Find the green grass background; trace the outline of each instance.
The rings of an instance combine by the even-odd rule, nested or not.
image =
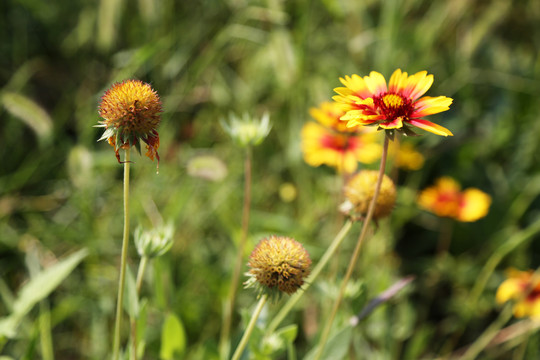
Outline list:
[[[173,250],[152,263],[141,294],[147,300],[146,359],[159,359],[163,321],[167,313],[176,314],[185,328],[187,345],[178,359],[216,359],[223,300],[227,293],[241,220],[243,152],[234,146],[218,123],[230,113],[270,114],[274,128],[262,145],[254,149],[254,182],[248,251],[266,234],[291,235],[304,244],[316,262],[339,229],[342,219],[336,210],[341,184],[331,168],[311,168],[302,161],[299,133],[303,124],[310,120],[308,109],[331,97],[340,76],[378,71],[388,78],[396,67],[413,74],[424,69],[436,77],[428,95],[454,98],[450,111],[430,117],[456,135],[448,139],[429,134],[412,140],[427,159],[423,170],[399,173],[399,202],[391,218],[380,223],[376,235],[366,242],[351,288],[335,322],[337,330],[368,301],[403,276],[416,275],[414,283],[354,329],[344,357],[354,359],[431,359],[474,342],[500,311],[493,297],[507,267],[536,268],[540,261],[538,237],[540,178],[540,80],[540,2],[535,0],[375,1],[334,0],[254,1],[91,0],[79,1],[4,0],[0,7],[0,318],[9,315],[14,297],[34,272],[83,247],[90,254],[50,296],[24,317],[15,339],[0,338],[0,353],[15,359],[42,359],[42,334],[50,334],[56,359],[102,359],[110,352],[122,227],[122,171],[109,144],[99,142],[97,105],[102,92],[114,82],[132,77],[151,83],[163,99],[159,176],[148,158],[135,156],[132,169],[131,224],[149,227],[163,218],[176,226]],[[435,248],[445,222],[416,208],[416,193],[442,175],[453,176],[466,187],[478,187],[494,199],[488,217],[474,223],[452,223],[452,241],[449,257],[435,258]],[[286,322],[300,325],[295,347],[299,359],[315,345],[360,229],[356,224],[336,258]],[[482,353],[485,359],[539,358],[539,336],[534,332],[513,342]],[[216,182],[188,176],[188,164],[199,155],[212,155],[227,165],[227,177]],[[252,291],[240,290],[233,332],[236,342],[244,326],[238,314],[250,311],[256,299]],[[285,202],[279,195],[280,185],[292,183],[299,193],[293,202]],[[138,257],[131,242],[130,265],[135,272]],[[283,349],[266,358],[288,358]],[[279,302],[268,307],[270,315],[279,308]],[[48,315],[48,327],[38,320]]]

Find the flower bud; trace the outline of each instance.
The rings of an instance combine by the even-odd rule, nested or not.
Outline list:
[[[222,119],[221,124],[226,133],[228,133],[235,142],[243,148],[249,145],[258,146],[270,132],[271,126],[268,113],[265,113],[261,119],[252,118],[246,113],[241,118],[233,114],[230,114],[229,119],[229,123]]]
[[[138,253],[142,257],[147,257],[149,258],[158,257],[166,253],[173,245],[173,238],[174,230],[173,225],[170,224],[158,227],[147,230],[143,230],[140,226],[136,229],[134,235],[135,243]]]

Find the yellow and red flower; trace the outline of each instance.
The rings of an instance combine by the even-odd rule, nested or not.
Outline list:
[[[324,164],[336,168],[339,172],[352,173],[358,168],[358,162],[365,163],[371,163],[375,161],[380,157],[381,151],[381,145],[376,142],[376,135],[372,132],[367,131],[360,129],[354,129],[348,128],[339,119],[344,113],[340,105],[336,103],[325,102],[318,108],[314,108],[310,109],[310,113],[319,123],[309,122],[305,124],[301,131],[302,141],[302,150],[305,162],[312,166],[319,166]]]
[[[491,202],[491,197],[477,188],[469,188],[463,191],[458,183],[453,179],[449,177],[441,177],[436,181],[435,185],[427,188],[421,192],[417,200],[420,207],[425,209],[441,217],[449,217],[464,222],[473,222],[487,215]]]
[[[162,110],[162,106],[158,94],[150,85],[139,80],[127,80],[112,85],[102,97],[99,106],[99,114],[104,120],[99,122],[98,127],[105,127],[105,131],[99,140],[107,139],[110,145],[114,147],[116,156],[120,163],[119,149],[126,149],[134,145],[140,153],[140,140],[145,142],[147,151],[145,155],[153,161],[155,156],[159,163],[159,156],[157,152],[159,145],[159,135],[157,131]]]
[[[521,271],[514,269],[509,269],[507,272],[507,279],[499,287],[496,294],[496,301],[499,303],[504,303],[511,300],[517,301],[514,305],[513,312],[516,317],[529,317],[537,319],[540,319],[540,277],[533,270]]]
[[[448,129],[424,119],[423,117],[448,110],[453,100],[444,96],[432,97],[426,96],[422,97],[433,84],[433,75],[428,75],[426,71],[421,71],[411,76],[397,68],[391,77],[388,86],[383,75],[373,70],[369,76],[360,77],[356,74],[339,79],[344,86],[333,90],[339,94],[333,97],[336,102],[343,104],[346,114],[340,119],[347,121],[347,127],[354,127],[360,125],[368,126],[369,125],[378,126],[378,130],[399,131],[407,135],[415,135],[409,127],[413,126],[443,136],[453,135]]]

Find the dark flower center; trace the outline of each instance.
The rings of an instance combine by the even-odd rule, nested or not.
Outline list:
[[[375,107],[378,109],[380,114],[384,115],[387,121],[392,121],[397,118],[401,118],[406,121],[412,113],[414,109],[411,100],[404,97],[398,94],[392,93],[385,93],[380,96],[374,97],[373,99]]]

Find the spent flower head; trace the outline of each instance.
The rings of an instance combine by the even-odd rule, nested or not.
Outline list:
[[[418,197],[417,203],[420,207],[441,217],[449,217],[462,222],[472,222],[477,220],[486,216],[489,210],[491,203],[491,197],[487,194],[476,188],[469,188],[462,191],[459,182],[447,176],[437,179],[434,185],[423,190]]]
[[[116,156],[120,163],[119,150],[135,146],[139,153],[141,152],[140,143],[141,139],[146,145],[146,155],[153,161],[155,156],[159,163],[159,156],[157,151],[159,147],[159,136],[157,130],[160,121],[162,106],[160,99],[157,93],[150,85],[139,80],[127,80],[113,84],[104,94],[99,105],[99,114],[103,119],[96,127],[104,127],[105,131],[99,140],[108,140],[109,144],[114,147]]]
[[[247,274],[249,278],[245,283],[246,287],[255,287],[261,293],[266,293],[272,298],[278,297],[283,293],[292,294],[298,290],[303,284],[305,278],[309,275],[311,262],[309,255],[302,245],[293,239],[288,237],[273,235],[260,241],[251,253],[248,264],[250,269]]]
[[[453,135],[448,129],[424,119],[422,117],[448,110],[453,100],[445,96],[431,97],[422,95],[426,93],[433,83],[433,75],[428,75],[426,71],[422,71],[410,76],[398,68],[391,76],[388,86],[383,75],[373,70],[369,76],[360,77],[356,74],[339,79],[345,87],[338,87],[333,90],[339,94],[332,98],[343,106],[346,113],[341,119],[347,121],[347,127],[353,127],[363,125],[377,126],[378,130],[385,130],[388,136],[392,137],[395,130],[406,135],[417,135],[411,130],[411,126],[420,128],[438,135],[445,136]]]
[[[245,147],[249,145],[255,146],[260,144],[267,136],[271,129],[270,119],[268,113],[264,113],[261,119],[253,117],[246,113],[241,117],[231,113],[229,116],[229,122],[221,118],[220,122],[225,132],[228,133],[235,142],[242,147]]]
[[[369,206],[373,198],[378,178],[378,171],[372,170],[362,170],[353,176],[346,184],[344,190],[346,201],[340,207],[341,211],[350,215],[359,216],[364,216],[368,213]],[[373,219],[379,219],[388,216],[394,208],[397,195],[395,186],[392,180],[384,173],[379,194],[377,198],[373,215]]]
[[[161,256],[167,252],[173,245],[173,240],[174,228],[171,223],[146,230],[139,226],[135,231],[134,238],[135,243],[139,256],[144,257],[152,258]]]
[[[521,271],[514,269],[509,269],[507,272],[507,279],[498,287],[496,295],[496,301],[501,304],[511,300],[515,301],[513,312],[516,317],[529,317],[540,321],[540,276],[532,270],[525,271]]]

